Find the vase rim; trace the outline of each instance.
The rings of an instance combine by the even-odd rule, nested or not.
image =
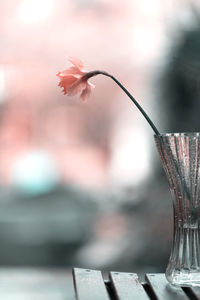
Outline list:
[[[159,136],[161,137],[166,136],[176,136],[174,137],[179,136],[184,136],[184,135],[188,136],[186,135],[191,136],[200,136],[200,132],[169,132],[167,133],[161,133],[157,135],[158,134],[154,134],[155,138],[156,136],[160,137]]]

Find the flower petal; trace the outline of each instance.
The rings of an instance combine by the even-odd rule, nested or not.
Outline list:
[[[84,66],[81,60],[77,58],[73,57],[68,57],[68,60],[81,72],[85,71],[84,70]]]
[[[95,88],[95,85],[93,84],[89,81],[86,82],[90,85],[91,88]]]
[[[62,88],[63,88],[63,90],[65,94],[68,93],[68,90],[70,87],[71,86],[78,80],[74,75],[70,75],[68,76],[60,77],[60,81],[58,85]]]
[[[79,79],[70,86],[67,92],[68,95],[71,96],[75,95],[83,91],[86,87],[86,81],[84,81],[81,79]]]
[[[75,74],[69,73],[70,74],[65,74],[62,72],[58,72],[56,75],[61,79],[66,79],[72,77],[77,78],[75,79],[79,79],[83,76],[79,74]]]
[[[78,74],[80,75],[84,74],[86,74],[78,69],[79,68],[73,67],[71,67],[67,69],[60,72],[58,72],[62,75],[75,74],[73,75]]]
[[[84,103],[90,95],[91,93],[91,91],[94,86],[93,84],[92,84],[88,81],[85,88],[82,92],[80,96],[81,99]]]

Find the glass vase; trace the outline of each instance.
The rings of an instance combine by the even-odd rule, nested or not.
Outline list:
[[[155,135],[155,140],[158,151],[169,182],[171,192],[173,200],[174,229],[173,234],[173,240],[171,253],[165,275],[168,281],[173,284],[181,286],[200,286],[200,133],[166,133],[168,134]]]

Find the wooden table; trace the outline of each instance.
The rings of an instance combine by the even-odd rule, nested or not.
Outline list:
[[[73,277],[70,269],[41,268],[0,268],[0,299],[7,300],[86,300],[141,300],[153,299],[154,300],[177,300],[200,299],[200,288],[175,288],[166,281],[164,274],[147,274],[144,283],[139,282],[137,274],[132,273],[110,272],[107,279],[103,279],[101,271],[84,269],[77,268],[73,269]]]
[[[71,269],[52,268],[24,267],[0,267],[0,299],[5,300],[75,300],[75,297],[72,278]]]
[[[200,288],[188,288],[175,287],[169,284],[166,279],[164,274],[147,274],[145,277],[145,282],[141,284],[136,273],[109,272],[109,280],[103,280],[101,271],[95,270],[75,268],[73,271],[73,277],[76,296],[78,300],[135,300],[146,300],[150,299],[155,300],[177,300],[200,299]]]

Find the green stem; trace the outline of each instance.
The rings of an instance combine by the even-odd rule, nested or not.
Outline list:
[[[95,71],[89,72],[84,75],[82,79],[88,79],[99,74],[101,74],[109,77],[115,81],[115,82],[127,95],[137,107],[145,118],[150,125],[154,131],[156,135],[160,135],[160,134],[156,127],[149,117],[139,104],[135,99],[128,91],[115,77],[104,71],[100,71],[99,70]]]

